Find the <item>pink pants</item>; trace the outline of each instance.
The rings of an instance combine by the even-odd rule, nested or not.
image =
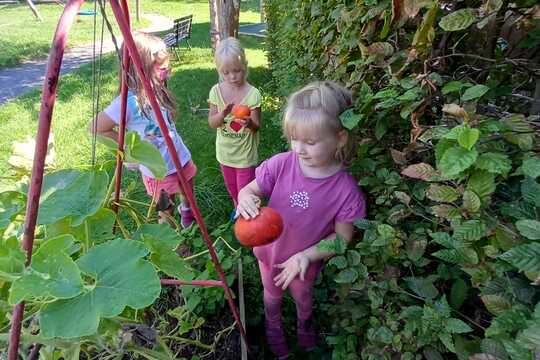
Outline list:
[[[281,327],[281,305],[284,292],[280,287],[276,287],[273,278],[281,272],[281,269],[273,268],[259,261],[259,266],[264,292],[263,296],[266,321],[273,327]],[[306,272],[304,282],[298,276],[288,286],[289,291],[295,302],[296,306],[298,320],[302,321],[310,318],[313,310],[312,288],[315,280],[322,268],[322,262],[311,264]]]
[[[255,179],[255,167],[241,168],[236,168],[224,165],[220,165],[226,187],[233,201],[235,209],[237,205],[237,200],[239,191],[245,186]]]

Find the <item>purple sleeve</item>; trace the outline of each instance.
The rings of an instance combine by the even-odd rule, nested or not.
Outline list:
[[[120,96],[118,96],[102,111],[117,124],[118,124],[120,120],[121,100]]]
[[[366,204],[365,197],[362,191],[354,183],[350,193],[347,197],[343,205],[339,211],[336,217],[336,222],[341,223],[351,223],[358,219],[366,217]]]
[[[275,184],[277,176],[276,157],[271,158],[266,160],[259,165],[256,169],[255,174],[255,178],[258,186],[262,193],[267,197],[271,194]]]

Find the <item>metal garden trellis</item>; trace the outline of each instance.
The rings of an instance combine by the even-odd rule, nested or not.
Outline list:
[[[121,103],[121,117],[119,127],[119,144],[115,174],[115,195],[114,210],[118,213],[118,204],[120,193],[120,185],[122,173],[122,156],[124,149],[126,117],[127,81],[126,71],[132,60],[138,75],[142,79],[145,91],[148,97],[176,169],[179,183],[193,210],[195,218],[209,251],[212,260],[219,276],[219,280],[197,281],[186,281],[175,279],[161,279],[161,285],[219,286],[223,288],[230,308],[243,341],[247,344],[246,334],[230,289],[227,282],[196,201],[183,173],[181,164],[172,141],[170,137],[156,98],[152,91],[150,83],[142,68],[141,60],[137,51],[131,34],[128,4],[126,0],[110,0],[111,7],[125,42],[122,66]],[[31,262],[34,237],[44,173],[45,160],[61,65],[69,31],[84,0],[69,0],[64,9],[57,26],[48,60],[48,64],[42,92],[35,152],[27,200],[22,246],[26,254],[25,266],[29,266]],[[14,306],[10,334],[8,352],[8,360],[17,360],[25,304],[22,302]]]

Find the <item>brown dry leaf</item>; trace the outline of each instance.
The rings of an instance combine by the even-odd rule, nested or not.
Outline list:
[[[417,112],[413,112],[411,115],[411,123],[412,127],[410,133],[410,143],[415,143],[420,135],[422,134],[423,130],[420,126],[419,123],[419,118],[423,111],[419,111]]]
[[[407,161],[406,154],[398,150],[394,149],[390,149],[390,152],[394,162],[399,165],[406,165],[407,163]]]
[[[430,165],[426,163],[420,163],[414,164],[409,166],[402,171],[401,174],[408,177],[415,179],[425,180],[429,180],[436,175],[435,169]]]
[[[379,55],[383,57],[387,57],[392,55],[394,53],[394,49],[393,47],[390,43],[386,42],[375,42],[367,47],[368,56],[369,55]]]
[[[467,121],[469,120],[469,116],[467,112],[463,108],[456,104],[445,104],[443,107],[442,111],[456,117],[461,118]]]
[[[393,22],[398,21],[403,17],[403,13],[402,9],[404,4],[403,5],[404,0],[392,0],[392,10],[391,23],[395,23]]]

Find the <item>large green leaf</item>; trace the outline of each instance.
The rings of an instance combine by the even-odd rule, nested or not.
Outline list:
[[[25,206],[26,196],[18,192],[12,191],[8,191],[0,193],[0,229],[5,229],[17,214],[21,213]]]
[[[150,259],[155,266],[169,276],[186,280],[193,280],[195,277],[193,270],[174,250],[177,248],[181,241],[180,235],[176,232],[167,224],[145,224],[139,228],[134,235],[134,239],[143,241],[151,253]]]
[[[85,218],[93,214],[101,207],[106,195],[108,184],[108,175],[103,171],[94,171],[82,172],[74,170],[62,170],[50,175],[46,175],[44,179],[44,185],[40,203],[38,218],[38,224],[51,224],[66,217],[70,217],[72,225],[76,226],[81,224]]]
[[[508,300],[503,297],[499,295],[491,294],[486,295],[481,295],[481,299],[488,311],[495,315],[499,315],[511,308],[511,304]]]
[[[453,226],[454,232],[453,237],[457,240],[467,242],[473,242],[478,240],[485,236],[486,231],[486,227],[484,223],[479,220],[469,220],[462,223],[458,225]]]
[[[476,144],[480,135],[480,131],[477,129],[466,127],[459,134],[457,139],[459,144],[464,148],[471,151],[472,147]]]
[[[508,173],[511,169],[511,161],[507,155],[499,153],[488,152],[480,155],[475,163],[475,167],[479,169],[485,170],[491,173],[496,174],[504,174]]]
[[[479,197],[472,191],[470,190],[466,190],[463,195],[463,206],[468,212],[473,213],[478,212],[481,206],[481,201]]]
[[[56,301],[44,306],[41,312],[40,321],[42,336],[47,337],[74,338],[94,334],[97,330],[101,317],[111,317],[119,315],[127,306],[136,309],[147,307],[155,301],[159,295],[161,290],[160,281],[156,271],[150,263],[143,259],[149,252],[141,242],[121,239],[117,239],[95,247],[76,261],[81,271],[94,279],[95,283],[87,285],[82,294],[70,299]]]
[[[346,128],[350,130],[351,130],[357,126],[358,124],[362,119],[362,115],[354,113],[353,109],[349,109],[341,113],[339,117],[342,125]]]
[[[532,178],[536,178],[536,177],[540,176],[540,158],[536,157],[525,160],[522,165],[521,168],[524,174]]]
[[[439,293],[437,289],[432,283],[436,280],[434,277],[420,278],[408,277],[404,279],[407,284],[412,291],[423,298],[430,300],[438,296]]]
[[[477,150],[468,150],[462,147],[453,147],[445,151],[438,165],[444,176],[449,178],[453,178],[460,174],[463,171],[467,169],[474,164],[478,156]]]
[[[452,333],[465,333],[470,332],[473,330],[466,323],[461,320],[454,318],[448,318],[450,319],[446,319],[444,328],[447,332]]]
[[[527,219],[525,220],[520,220],[516,222],[516,226],[520,233],[527,238],[531,240],[540,240],[540,221]]]
[[[440,20],[439,24],[442,29],[446,31],[457,31],[465,29],[475,22],[476,18],[474,14],[474,9],[469,8],[465,8],[453,12],[445,16]]]
[[[65,218],[53,224],[46,226],[46,232],[48,237],[52,237],[68,233],[73,235],[77,241],[81,242],[88,248],[106,241],[111,240],[115,237],[113,233],[113,227],[116,219],[116,215],[112,210],[104,208],[100,208],[96,213],[86,218],[82,224],[78,226],[71,226],[71,218]]]
[[[0,279],[7,281],[14,281],[23,272],[26,256],[24,251],[22,251],[19,241],[14,236],[6,239],[0,237]]]
[[[140,137],[137,133],[131,132],[126,133],[125,152],[125,161],[131,163],[138,163],[147,167],[157,179],[162,179],[166,175],[168,168],[159,151],[154,145],[149,142],[140,139]]]
[[[24,300],[39,299],[67,299],[79,295],[83,289],[83,284],[79,269],[68,253],[68,251],[74,242],[74,238],[70,235],[62,235],[45,241],[34,254],[31,264],[24,272],[21,278],[14,281],[10,289],[9,300],[10,304],[16,304]]]
[[[522,271],[528,272],[532,272],[540,274],[540,243],[538,242],[517,246],[504,253],[500,257],[501,259],[506,261]]]
[[[480,84],[474,86],[467,89],[461,97],[462,101],[468,101],[476,99],[481,97],[486,94],[489,90],[489,86],[488,88],[487,86]]]
[[[540,207],[540,184],[536,182],[532,177],[526,177],[522,182],[521,186],[521,190],[522,194],[524,200],[536,206],[536,207]]]
[[[141,164],[147,167],[157,179],[162,179],[166,175],[168,168],[159,151],[153,144],[147,141],[141,140],[139,135],[135,132],[127,132],[125,138],[125,144],[124,161],[130,163],[137,164]],[[115,153],[118,149],[118,143],[110,138],[100,137],[99,141]]]
[[[475,171],[471,176],[468,181],[467,186],[467,190],[473,191],[477,195],[478,195],[481,201],[485,206],[489,201],[490,195],[494,192],[496,188],[494,175],[485,171]]]
[[[442,185],[432,184],[427,190],[426,194],[428,198],[434,201],[441,202],[452,202],[458,199],[460,195],[455,189],[451,187],[446,185]]]
[[[452,286],[449,299],[451,304],[454,309],[458,310],[462,305],[466,299],[469,291],[469,287],[463,279],[459,278],[454,281]]]

